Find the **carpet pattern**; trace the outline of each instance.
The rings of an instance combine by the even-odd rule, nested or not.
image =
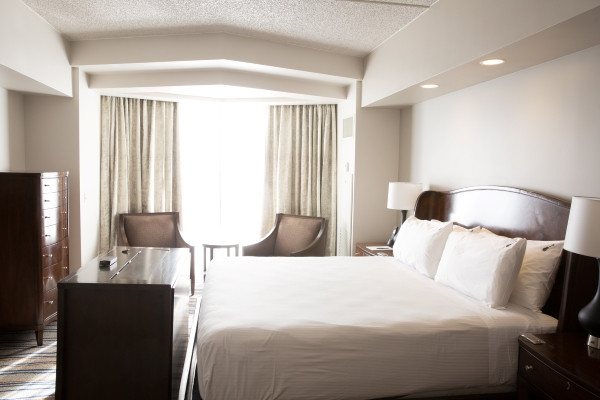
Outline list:
[[[56,378],[57,330],[57,321],[48,324],[44,331],[44,344],[38,348],[34,331],[0,332],[0,399],[15,400],[29,400],[54,399]],[[194,310],[198,299],[190,296],[190,322],[193,317]]]
[[[44,329],[44,344],[38,348],[34,331],[5,332],[0,333],[0,399],[54,399],[55,387],[56,355],[57,345],[57,324],[55,320]]]

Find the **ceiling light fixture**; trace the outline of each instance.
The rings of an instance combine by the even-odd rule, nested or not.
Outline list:
[[[432,89],[437,88],[440,86],[437,84],[424,84],[420,85],[422,88],[427,89]]]
[[[380,4],[393,5],[409,7],[428,8],[431,6],[427,5],[417,4],[411,3],[407,3],[390,0],[389,1],[379,0],[336,0],[339,1],[353,2],[362,3],[371,3]]]
[[[505,60],[497,58],[493,59],[488,59],[480,61],[480,64],[484,66],[493,66],[502,64],[506,61]]]

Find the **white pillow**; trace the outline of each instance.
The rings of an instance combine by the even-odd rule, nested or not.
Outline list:
[[[393,248],[393,253],[394,257],[406,264],[411,266],[420,273],[431,278],[435,276],[442,253],[448,236],[452,230],[452,223],[433,220],[421,220],[411,215],[402,225]]]
[[[454,224],[453,227],[453,231],[462,232],[468,231],[471,232],[478,232],[482,230],[483,229],[479,226],[478,226],[471,228],[466,228],[460,225]]]
[[[541,311],[551,292],[560,262],[564,241],[533,241],[529,240],[527,244],[523,262],[516,284],[509,301],[535,311]]]
[[[503,308],[507,303],[515,284],[523,259],[527,240],[520,238],[508,238],[481,230],[477,232],[452,232],[449,237],[440,261],[435,280],[464,294],[476,299],[493,308]]]

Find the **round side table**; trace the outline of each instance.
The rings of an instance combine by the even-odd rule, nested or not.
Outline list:
[[[204,278],[206,274],[207,258],[207,249],[209,252],[209,256],[208,260],[209,262],[213,259],[214,255],[214,249],[227,249],[227,256],[231,255],[230,253],[232,249],[235,250],[235,256],[239,256],[239,244],[237,243],[233,244],[229,243],[226,244],[222,243],[216,244],[206,243],[202,243],[203,248]]]

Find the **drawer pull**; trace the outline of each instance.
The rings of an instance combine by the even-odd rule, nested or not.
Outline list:
[[[570,383],[571,382],[567,381],[565,387],[565,388],[568,392],[570,389]]]
[[[50,257],[51,259],[52,255],[53,254],[44,254],[43,257]]]
[[[52,217],[48,216],[44,216],[45,219],[49,219]]]
[[[47,301],[43,302],[51,305],[55,302],[51,300],[49,301]]]
[[[525,371],[530,371],[534,370],[534,367],[531,365],[527,364],[526,366],[525,364]]]

